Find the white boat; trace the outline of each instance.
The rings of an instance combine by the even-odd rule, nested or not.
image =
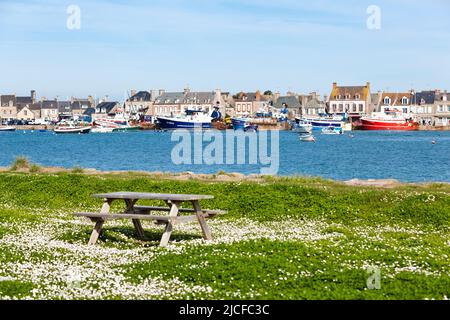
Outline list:
[[[55,134],[87,134],[91,132],[92,127],[90,126],[85,125],[81,125],[77,122],[71,121],[64,120],[66,121],[61,121],[55,128],[54,130],[53,130]]]
[[[327,128],[322,129],[322,134],[329,135],[339,135],[343,134],[343,132],[342,128],[338,128],[331,126],[329,127],[325,127]]]
[[[111,133],[115,130],[114,128],[102,127],[95,127],[91,129],[91,133]]]
[[[313,129],[313,127],[311,123],[306,121],[300,120],[293,124],[292,129],[293,132],[304,134],[308,134],[312,133]]]
[[[315,137],[311,134],[306,134],[308,135],[300,135],[300,141],[305,142],[316,142],[316,141]]]
[[[12,132],[16,131],[16,128],[14,127],[7,126],[5,127],[0,127],[0,132]]]

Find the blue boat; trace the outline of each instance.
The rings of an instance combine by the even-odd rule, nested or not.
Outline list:
[[[313,130],[321,130],[328,127],[343,128],[344,122],[342,118],[334,117],[323,117],[319,118],[315,118],[303,119],[308,122],[313,126]]]
[[[232,121],[232,125],[234,130],[244,130],[249,123],[250,119],[246,118],[232,118],[231,121]]]
[[[198,128],[207,129],[212,129],[213,126],[212,123],[213,118],[209,116],[202,111],[188,110],[186,113],[185,117],[157,117],[157,121],[160,128],[164,130],[189,129],[194,129]]]

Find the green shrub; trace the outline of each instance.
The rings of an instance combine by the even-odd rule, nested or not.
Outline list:
[[[11,170],[14,171],[25,169],[29,169],[30,168],[30,164],[29,160],[25,157],[20,156],[18,157],[17,157],[11,166]]]

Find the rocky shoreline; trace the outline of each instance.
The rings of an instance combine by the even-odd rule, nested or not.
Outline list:
[[[115,176],[128,175],[139,176],[156,178],[165,180],[186,181],[225,182],[255,182],[260,183],[267,182],[268,176],[254,174],[246,175],[239,173],[230,173],[220,172],[216,174],[198,174],[191,172],[174,173],[168,172],[127,171],[103,171],[91,168],[76,168],[70,169],[59,167],[38,167],[38,170],[33,170],[29,168],[21,168],[13,171],[10,167],[0,167],[0,173],[31,173],[50,174],[73,173],[88,175],[117,175]],[[406,183],[395,179],[370,179],[366,180],[356,179],[342,181],[328,180],[337,183],[341,183],[348,186],[363,187],[386,188],[386,189],[404,186],[410,186],[427,185],[437,183],[450,184],[446,182]],[[280,176],[270,176],[271,181],[291,179],[322,179],[319,177],[295,176],[288,177]]]

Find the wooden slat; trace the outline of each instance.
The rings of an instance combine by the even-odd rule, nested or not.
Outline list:
[[[120,219],[145,220],[146,220],[169,221],[173,219],[174,219],[174,217],[164,216],[144,215],[132,214],[109,214],[87,213],[76,213],[73,215],[77,216],[97,219],[110,220]]]
[[[161,247],[165,247],[168,245],[173,229],[173,225],[172,220],[170,220],[166,227],[161,239],[160,244]],[[180,206],[180,202],[172,201],[172,203],[169,215],[171,218],[176,219],[178,215]]]
[[[114,192],[116,193],[96,194],[92,196],[96,198],[111,199],[124,199],[137,200],[135,199],[144,200],[151,200],[172,201],[176,201],[180,202],[187,201],[193,201],[213,199],[215,196],[207,195],[199,195],[177,194],[164,194],[150,193],[128,192]]]
[[[171,208],[152,206],[135,206],[134,209],[136,211],[148,212],[149,211],[154,211],[169,212]],[[210,216],[216,215],[220,215],[227,214],[227,211],[221,210],[217,210],[201,209],[204,214],[212,215]],[[193,213],[197,212],[193,209],[186,209],[183,208],[179,209],[179,212],[184,213]]]

